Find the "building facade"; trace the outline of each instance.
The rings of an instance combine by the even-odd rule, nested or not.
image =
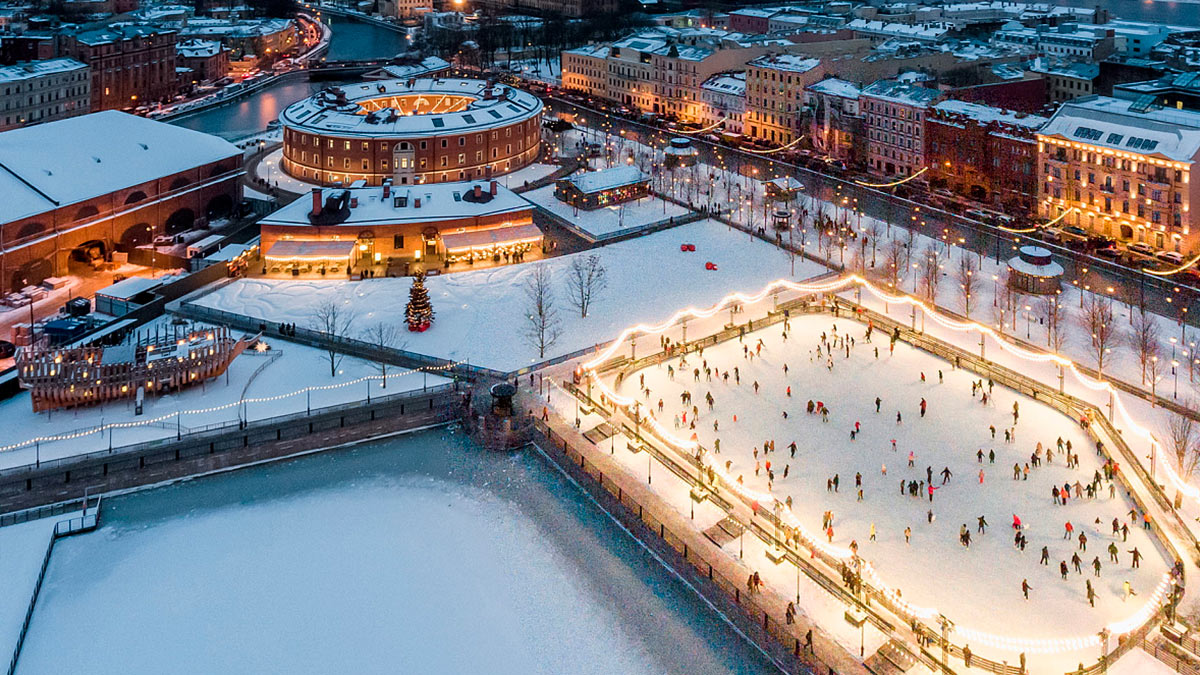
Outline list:
[[[1037,146],[1036,133],[1048,120],[1044,117],[1013,112],[980,104],[954,100],[936,103],[928,112],[925,125],[926,157],[930,170],[928,174],[930,185],[945,186],[966,197],[1004,208],[1012,214],[1031,212],[1037,196]]]
[[[41,61],[24,63],[0,68],[0,127],[0,131],[26,125],[53,121],[87,113],[90,107],[90,75],[88,66],[76,60],[67,58],[57,58]]]
[[[1200,231],[1190,205],[1197,198],[1200,184],[1190,182],[1190,173],[1200,155],[1200,113],[1099,96],[1074,100],[1063,105],[1038,134],[1038,214],[1049,221],[1066,213],[1063,222],[1122,241],[1147,243],[1156,249],[1192,254],[1200,247]]]
[[[827,156],[850,165],[857,165],[865,161],[865,147],[860,99],[861,90],[851,82],[835,78],[828,78],[805,88],[805,106],[811,111],[807,132],[814,148]]]
[[[939,91],[907,83],[885,80],[871,84],[862,90],[861,101],[864,129],[867,135],[867,169],[875,174],[906,176],[913,175],[927,166],[925,158],[924,123],[930,107],[939,95]]]
[[[131,109],[141,105],[169,99],[177,91],[175,31],[143,25],[125,25],[59,35],[61,55],[68,56],[89,65],[91,75],[91,111]]]
[[[744,72],[720,73],[709,78],[702,85],[702,124],[706,127],[723,121],[718,131],[733,134],[744,134],[745,98],[746,80]]]
[[[0,215],[0,288],[6,292],[40,282],[47,277],[68,274],[74,265],[89,263],[93,251],[107,257],[112,252],[150,243],[156,235],[172,234],[192,228],[196,223],[230,214],[240,201],[241,149],[215,136],[114,111],[105,111],[0,133],[0,163],[8,170],[0,175],[0,193],[6,194],[6,208]]]
[[[429,79],[383,80],[329,89],[289,106],[279,117],[284,130],[282,169],[301,180],[324,184],[348,184],[362,179],[370,185],[380,185],[388,178],[397,185],[475,180],[512,172],[537,160],[540,150],[542,100],[522,90],[478,80]]]
[[[805,87],[815,83],[823,77],[824,70],[819,59],[787,54],[779,54],[760,57],[747,63],[746,78],[746,113],[744,126],[749,137],[781,144],[791,143],[804,133],[806,123],[803,115]]]
[[[217,41],[196,39],[178,43],[176,47],[179,66],[190,70],[191,84],[211,84],[229,76],[230,68],[230,51]]]

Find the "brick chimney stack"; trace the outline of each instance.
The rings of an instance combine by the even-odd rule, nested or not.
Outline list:
[[[493,179],[490,183],[490,193],[493,197],[497,195],[498,189],[498,182]]]
[[[319,216],[322,211],[322,189],[318,187],[314,187],[312,190],[312,209],[311,216]]]
[[[482,186],[477,183],[474,187],[474,198],[478,200],[482,197]]]

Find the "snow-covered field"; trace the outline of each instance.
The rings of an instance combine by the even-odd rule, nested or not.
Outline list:
[[[510,372],[543,360],[525,337],[528,323],[525,285],[535,265],[549,265],[562,332],[560,339],[544,354],[546,359],[586,348],[616,337],[625,326],[642,321],[660,320],[681,306],[710,306],[734,288],[755,288],[790,274],[789,256],[777,248],[713,221],[703,221],[586,252],[530,263],[430,277],[426,282],[436,316],[432,329],[424,333],[405,333],[406,350]],[[402,326],[411,279],[385,278],[360,282],[241,279],[194,301],[198,304],[270,321],[308,325],[314,306],[332,297],[348,304],[360,324],[382,320]],[[599,294],[586,319],[568,305],[566,275],[573,257],[598,254],[607,270],[608,288]],[[821,266],[797,258],[795,279],[809,278],[825,271]],[[696,245],[696,252],[680,252],[683,242]],[[716,272],[704,269],[708,261],[718,264]]]
[[[564,219],[594,239],[602,239],[607,236],[637,230],[654,223],[687,214],[687,208],[653,197],[646,197],[633,201],[593,210],[580,210],[557,199],[554,194],[555,186],[546,186],[539,189],[525,193],[524,197]]]
[[[1111,499],[1106,481],[1095,499],[1072,497],[1066,507],[1052,503],[1052,486],[1089,482],[1100,465],[1092,443],[1075,423],[1045,405],[999,387],[986,407],[971,392],[972,375],[902,343],[889,353],[887,336],[878,333],[866,344],[863,325],[822,315],[793,319],[786,343],[780,325],[746,335],[744,343],[728,342],[691,357],[685,369],[676,359],[625,377],[619,393],[647,401],[668,430],[688,439],[694,432],[710,450],[720,438],[719,461],[729,461],[729,472],[759,491],[768,489],[766,460],[774,473],[773,494],[779,499],[793,498],[795,513],[810,532],[821,532],[822,513],[833,511],[834,545],[847,546],[855,540],[861,553],[911,604],[937,608],[960,626],[1015,638],[1052,638],[1094,635],[1102,626],[1135,613],[1169,565],[1138,523],[1131,523],[1127,542],[1115,537],[1120,563],[1109,562],[1112,519],[1129,524],[1131,504],[1119,488]],[[1026,465],[1038,443],[1055,451],[1053,461],[1031,469],[1028,480],[1013,480],[1013,464]],[[822,332],[831,337],[836,323],[839,336],[853,336],[857,343],[846,358],[843,347],[816,355]],[[927,481],[927,466],[933,475],[935,497],[901,495],[900,481]],[[1013,547],[1012,515],[1020,516],[1029,543],[1024,553]],[[1072,442],[1081,467],[1067,469],[1057,438]],[[1079,574],[1070,565],[1080,531],[1089,538]],[[828,422],[805,412],[807,400],[821,401],[831,410]],[[1015,443],[1004,442],[1004,430],[1013,428],[1012,403],[1020,403]],[[700,413],[692,430],[693,406],[681,406],[680,393],[689,390]],[[1097,593],[1095,610],[1088,607],[1084,583],[1090,580]],[[760,337],[765,345],[760,358],[747,359],[742,348],[754,349]],[[966,525],[972,537],[970,549],[958,544],[959,528]],[[1129,568],[1134,546],[1145,556],[1139,570]],[[1124,600],[1122,584],[1127,579],[1139,596]],[[992,654],[976,643],[976,653],[1012,660],[1015,654]],[[1028,602],[1021,595],[1023,578],[1033,587]],[[1095,577],[1090,565],[1096,556],[1102,564],[1101,576]],[[705,363],[722,374],[709,381],[704,373]],[[862,475],[863,500],[857,501],[855,478]],[[1069,563],[1068,580],[1059,577],[1059,561]],[[1069,521],[1076,528],[1071,539],[1064,539],[1064,524]],[[1047,547],[1050,565],[1039,565],[1041,547]],[[775,452],[763,455],[762,443],[774,440]],[[987,534],[977,532],[980,515],[988,522]],[[840,489],[829,490],[827,481],[838,475]],[[786,446],[794,440],[799,448],[793,460]],[[711,392],[715,407],[709,411],[703,396]],[[639,394],[641,374],[651,394]],[[928,401],[928,414],[920,416],[920,399]],[[942,468],[953,472],[943,485]],[[862,426],[853,441],[850,435],[857,423]],[[911,542],[906,544],[904,530],[911,527]],[[692,368],[702,370],[696,382]]]
[[[87,434],[64,440],[50,441],[0,452],[0,467],[19,466],[52,459],[177,435],[176,412],[181,432],[223,423],[236,423],[240,414],[252,421],[334,405],[366,400],[370,388],[372,397],[414,390],[447,382],[440,376],[389,368],[387,388],[381,388],[380,372],[374,364],[351,358],[342,359],[336,377],[330,377],[326,353],[319,350],[266,337],[266,341],[282,354],[263,367],[271,357],[247,351],[232,363],[225,376],[163,397],[147,397],[142,416],[136,416],[132,400],[58,412],[34,413],[28,392],[0,401],[0,417],[6,425],[2,445],[16,445],[38,438],[69,435],[107,425],[134,424],[159,419],[156,423]]]

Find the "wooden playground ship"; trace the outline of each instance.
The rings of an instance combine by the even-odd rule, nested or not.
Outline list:
[[[133,335],[121,344],[110,346],[93,345],[74,348],[25,347],[19,350],[16,359],[20,386],[31,391],[34,412],[91,405],[134,397],[140,402],[144,396],[165,394],[221,375],[251,341],[246,338],[234,339],[226,327],[218,327],[181,329],[172,325],[167,331]]]

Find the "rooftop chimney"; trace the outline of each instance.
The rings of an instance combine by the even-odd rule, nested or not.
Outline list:
[[[490,183],[490,193],[493,197],[497,195],[498,187],[498,182],[493,179]]]
[[[474,187],[474,198],[477,200],[482,197],[482,186],[477,183]]]
[[[421,201],[419,197],[415,198],[414,199],[414,206],[412,206],[416,209],[419,209],[421,205]]]
[[[358,204],[358,197],[353,195],[350,199],[350,208],[357,208]]]
[[[385,179],[382,185],[383,189],[382,194],[382,198],[387,200],[390,196],[391,186],[391,179]]]
[[[319,216],[322,211],[322,189],[318,187],[314,187],[312,190],[312,216]]]

